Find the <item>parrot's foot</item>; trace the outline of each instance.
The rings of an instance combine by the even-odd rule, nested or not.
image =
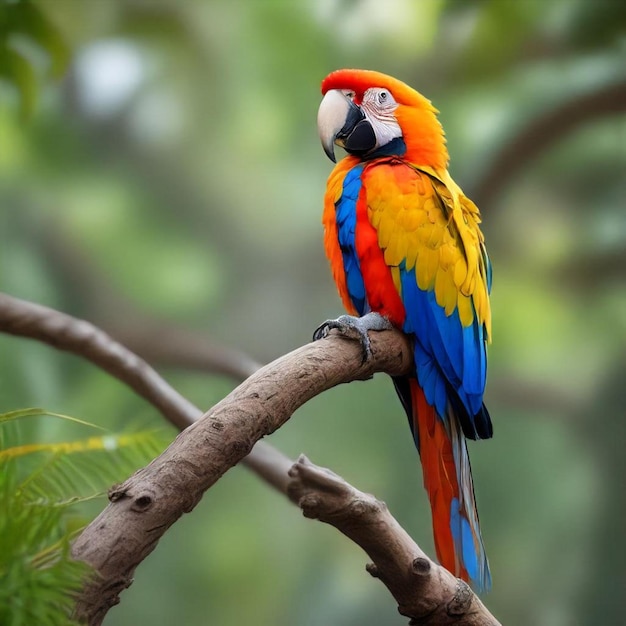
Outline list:
[[[336,319],[326,321],[317,328],[313,335],[314,342],[328,336],[331,330],[336,329],[342,335],[359,341],[363,352],[363,363],[367,361],[372,355],[370,339],[367,332],[371,330],[378,331],[389,330],[393,328],[389,320],[378,313],[373,312],[361,317],[356,317],[348,315],[342,315]]]

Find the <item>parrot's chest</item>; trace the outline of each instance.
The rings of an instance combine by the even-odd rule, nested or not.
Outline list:
[[[385,251],[381,244],[378,230],[371,221],[369,206],[371,191],[368,187],[372,171],[380,165],[369,162],[356,165],[348,171],[333,195],[336,199],[334,203],[334,216],[337,252],[343,262],[339,275],[335,277],[344,301],[349,300],[358,314],[363,315],[370,312],[377,312],[386,317],[395,325],[402,328],[405,318],[405,310],[399,291],[399,264],[389,265],[385,259]],[[379,191],[377,188],[373,192],[375,200]]]
[[[361,164],[349,170],[343,182],[341,195],[335,203],[335,216],[337,239],[341,253],[346,290],[350,301],[360,316],[374,311],[388,317],[393,323],[401,327],[404,319],[404,309],[393,283],[390,267],[384,262],[384,253],[379,245],[377,233],[369,218],[367,190],[364,183],[364,170],[368,164]]]

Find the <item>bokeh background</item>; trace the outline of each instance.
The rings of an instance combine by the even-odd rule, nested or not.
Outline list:
[[[136,347],[182,392],[201,407],[209,408],[235,385],[231,378],[202,370],[202,359],[157,349],[182,333],[200,355],[221,345],[266,362],[308,341],[319,322],[341,311],[322,250],[321,203],[330,164],[320,148],[315,125],[320,80],[332,69],[351,66],[387,71],[419,89],[439,107],[452,158],[451,174],[481,208],[494,272],[494,327],[487,396],[495,428],[495,439],[471,445],[479,508],[495,584],[485,603],[504,624],[621,625],[626,584],[625,481],[626,401],[626,4],[620,0],[471,0],[121,1],[44,0],[35,3],[1,2],[0,29],[0,289],[88,319]],[[243,468],[234,468],[206,496],[195,511],[178,522],[136,573],[136,580],[106,621],[112,626],[129,624],[358,626],[407,623],[382,585],[363,572],[366,556],[332,529],[303,518],[297,509]],[[402,524],[432,556],[430,521],[418,463],[403,413],[387,377],[336,388],[304,406],[270,441],[292,457],[302,452],[385,501]],[[116,381],[77,359],[29,341],[0,336],[0,410],[38,405],[115,429],[160,425],[161,417]],[[64,436],[60,426],[41,421],[35,433],[42,441]],[[19,5],[27,11],[18,29],[4,18]]]

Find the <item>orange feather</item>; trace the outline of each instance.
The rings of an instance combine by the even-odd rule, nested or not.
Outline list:
[[[339,243],[335,209],[335,204],[341,195],[343,182],[347,172],[360,161],[354,157],[346,157],[337,164],[329,176],[324,202],[322,221],[324,228],[324,248],[331,267],[331,271],[343,304],[347,312],[352,315],[358,315],[348,291],[341,249]]]
[[[468,574],[460,564],[456,555],[454,541],[450,526],[451,512],[451,503],[454,498],[459,499],[459,486],[451,441],[443,422],[436,414],[434,407],[428,404],[421,388],[416,379],[410,379],[412,405],[412,415],[415,431],[419,433],[419,450],[423,471],[424,485],[430,501],[432,516],[435,547],[439,562],[448,570],[468,581]]]

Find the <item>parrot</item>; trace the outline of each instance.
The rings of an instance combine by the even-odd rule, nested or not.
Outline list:
[[[323,209],[324,247],[341,300],[348,314],[321,324],[313,339],[325,338],[333,328],[360,337],[365,359],[371,352],[367,331],[398,328],[412,340],[414,363],[411,375],[392,378],[404,408],[421,461],[424,486],[430,502],[436,555],[441,565],[481,593],[491,588],[491,575],[479,524],[467,441],[493,437],[491,418],[483,401],[487,369],[486,349],[491,337],[490,298],[492,271],[480,225],[480,212],[448,173],[449,154],[437,110],[427,98],[400,80],[373,70],[339,69],[322,80],[317,123],[321,144],[327,156],[336,164],[328,178]],[[347,155],[337,163],[334,146],[342,147]]]

